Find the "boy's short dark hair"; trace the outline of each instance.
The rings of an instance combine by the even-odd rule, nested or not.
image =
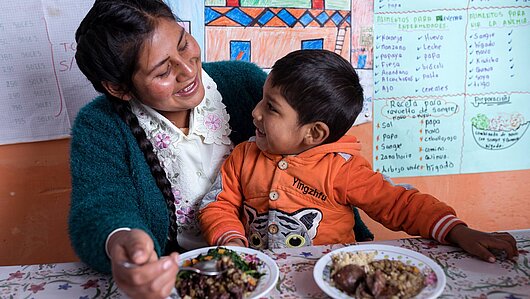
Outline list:
[[[341,138],[351,127],[363,107],[363,91],[358,76],[353,67],[348,61],[336,53],[326,50],[297,50],[276,61],[271,70],[269,80],[272,87],[279,87],[282,95],[298,114],[298,121],[300,125],[318,121],[324,122],[330,128],[330,134],[324,143],[334,142]]]

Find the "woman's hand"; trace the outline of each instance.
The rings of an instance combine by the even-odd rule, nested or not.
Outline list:
[[[446,235],[446,240],[459,246],[467,252],[491,263],[496,262],[495,252],[503,251],[506,253],[506,257],[511,260],[515,259],[518,255],[518,251],[515,239],[509,233],[501,232],[487,233],[471,229],[464,225],[457,225]]]
[[[112,269],[112,273],[114,280],[121,291],[131,298],[142,298],[153,299],[166,298],[170,295],[175,283],[178,270],[178,261],[179,257],[177,253],[173,253],[169,256],[159,259],[155,250],[153,242],[149,235],[142,230],[134,229],[130,231],[119,231],[112,235],[108,243],[109,254],[111,259]],[[126,262],[133,264],[133,267],[127,267],[123,265]]]

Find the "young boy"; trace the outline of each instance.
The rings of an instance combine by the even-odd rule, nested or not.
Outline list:
[[[370,164],[360,156],[360,146],[355,137],[345,135],[362,109],[363,95],[358,76],[350,63],[335,53],[324,50],[299,50],[291,53],[276,62],[264,85],[263,98],[257,105],[252,114],[256,128],[256,137],[237,146],[221,168],[221,172],[212,190],[206,195],[199,216],[202,231],[208,243],[218,245],[244,245],[259,249],[355,242],[352,206],[358,207],[390,229],[458,245],[468,252],[491,262],[496,258],[488,249],[504,250],[510,259],[517,255],[516,241],[507,233],[485,233],[468,228],[455,214],[453,209],[430,195],[421,193],[409,185],[395,185],[385,176],[372,170]]]

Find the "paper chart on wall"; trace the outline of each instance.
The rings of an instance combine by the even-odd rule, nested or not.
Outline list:
[[[74,59],[76,47],[74,32],[94,1],[46,0],[31,0],[25,1],[3,0],[0,12],[0,90],[0,144],[46,140],[68,137],[72,123],[79,109],[97,95],[90,84],[81,73]],[[267,70],[275,60],[293,50],[316,47],[332,50],[348,59],[360,70],[365,89],[365,104],[362,115],[357,119],[356,124],[371,121],[372,77],[367,71],[372,68],[372,2],[347,0],[321,1],[278,0],[272,1],[227,1],[223,0],[193,1],[166,0],[178,16],[184,28],[193,34],[203,50],[202,54],[204,61],[237,59],[250,61]]]
[[[530,86],[529,82],[530,58],[527,51],[530,47],[530,1],[445,1],[441,2],[377,0],[374,10],[374,169],[393,177],[436,175],[514,170],[530,168],[528,153],[530,146]]]
[[[22,1],[4,0],[0,12],[0,81],[3,86],[0,89],[1,109],[0,127],[0,144],[45,140],[66,137],[70,134],[71,118],[81,106],[97,94],[78,69],[74,59],[75,49],[74,32],[82,17],[91,5],[90,1],[84,2],[74,2],[65,0],[47,1],[36,0]]]
[[[363,89],[363,93],[364,99],[363,104],[363,108],[361,112],[357,117],[353,126],[372,121],[373,94],[373,74],[372,70],[357,69],[357,73],[359,77],[360,83]]]

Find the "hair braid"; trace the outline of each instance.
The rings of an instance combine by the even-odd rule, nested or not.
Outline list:
[[[165,199],[168,210],[170,223],[168,241],[165,252],[168,253],[181,250],[177,242],[177,232],[176,209],[174,202],[174,196],[171,189],[171,184],[167,178],[166,173],[153,149],[153,146],[147,137],[136,116],[131,110],[130,104],[127,102],[113,97],[111,101],[112,101],[114,108],[123,121],[128,125],[136,140],[150,168],[152,174],[158,187],[161,191]]]

